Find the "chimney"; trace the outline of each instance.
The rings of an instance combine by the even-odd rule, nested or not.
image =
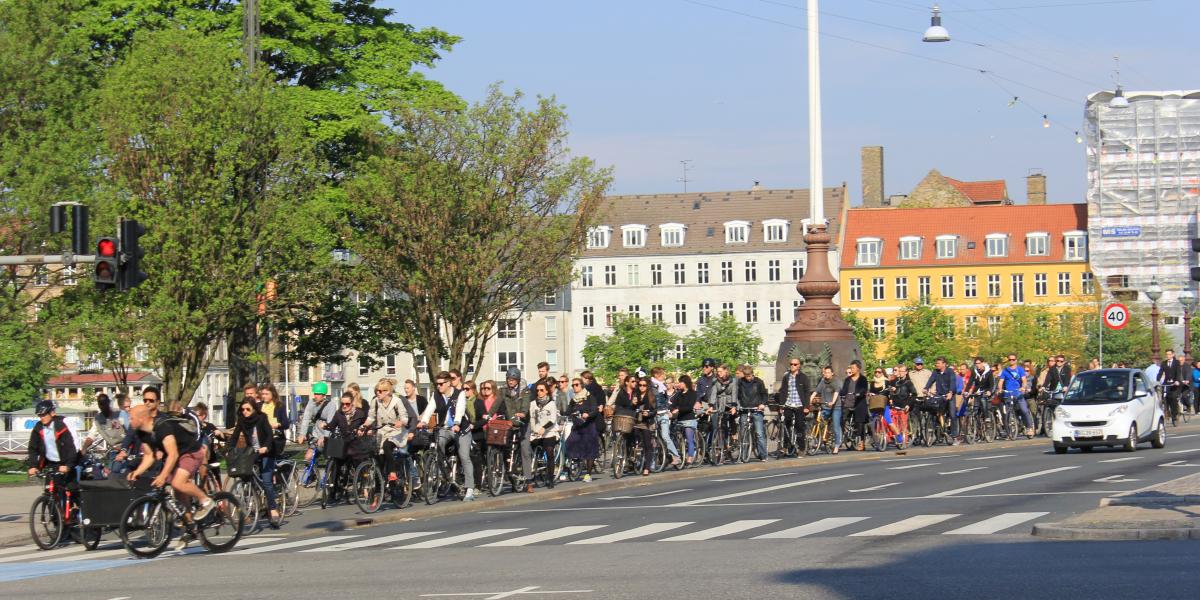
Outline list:
[[[755,180],[751,188],[751,191],[760,191],[763,189],[762,188],[759,181]]]
[[[1046,177],[1040,170],[1036,169],[1031,171],[1027,178],[1027,205],[1043,205],[1047,204]]]
[[[861,150],[861,171],[862,203],[863,207],[871,207],[875,208],[884,206],[884,177],[883,146],[863,146]]]

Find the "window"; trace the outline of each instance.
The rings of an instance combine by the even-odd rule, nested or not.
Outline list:
[[[785,242],[787,238],[788,222],[780,219],[771,219],[763,221],[764,240],[768,243],[778,243]]]
[[[650,317],[652,322],[657,323],[662,323],[664,319],[663,318],[663,304],[652,304],[650,310]]]
[[[876,301],[884,300],[885,294],[884,278],[880,277],[872,278],[872,299]]]
[[[675,306],[675,325],[687,325],[687,305],[683,303],[677,303]]]
[[[555,349],[546,350],[545,357],[545,362],[548,363],[549,369],[551,373],[558,371],[558,351]]]
[[[684,263],[674,263],[674,283],[677,285],[682,285],[686,284],[686,272]]]
[[[927,276],[918,276],[918,298],[921,303],[929,304],[931,297],[931,277]]]
[[[732,261],[721,261],[721,283],[732,283],[733,279],[732,272]]]
[[[749,301],[745,303],[745,307],[746,323],[758,323],[758,305],[756,301]]]
[[[511,352],[497,352],[497,371],[500,373],[505,373],[511,368],[521,368],[521,353],[509,351]]]
[[[1164,316],[1164,325],[1169,326],[1178,326],[1181,322],[1181,318],[1178,316]]]
[[[941,292],[942,298],[954,298],[954,277],[951,275],[945,275],[941,277]]]
[[[896,327],[895,327],[897,335],[903,335],[905,330],[904,325],[904,317],[897,317],[895,323]]]
[[[623,246],[627,248],[640,248],[645,246],[647,226],[643,225],[626,225],[621,227],[623,240]]]
[[[595,324],[595,318],[594,307],[590,306],[582,306],[583,328],[592,328]]]
[[[636,264],[627,264],[627,284],[630,286],[638,286],[640,283],[640,266]]]
[[[946,320],[946,337],[952,338],[956,336],[955,329],[955,320],[952,318]]]
[[[139,343],[134,350],[134,359],[138,362],[145,362],[149,360],[149,349],[147,345],[143,343]],[[326,371],[342,371],[339,364],[337,369],[327,368]]]
[[[703,262],[697,264],[697,284],[709,284],[709,266],[707,262]]]
[[[721,312],[726,315],[733,316],[734,314],[734,302],[722,302],[721,307]]]
[[[1048,252],[1049,238],[1048,234],[1039,232],[1027,234],[1026,239],[1026,256],[1047,256]]]
[[[772,323],[780,323],[782,319],[781,301],[769,301],[769,321]]]
[[[61,271],[62,275],[62,285],[69,286],[76,285],[76,267],[73,265],[64,267]]]
[[[64,348],[64,362],[70,364],[75,364],[79,362],[79,352],[77,347],[73,344],[67,344]]]
[[[989,316],[987,319],[988,326],[988,330],[991,336],[995,336],[999,334],[999,331],[1001,320],[1000,316]]]
[[[48,286],[48,271],[44,265],[39,265],[34,268],[33,283],[36,286]]]
[[[988,294],[988,298],[998,298],[1000,295],[1000,276],[997,274],[990,274],[987,276]]]
[[[604,267],[605,277],[605,286],[616,286],[616,265],[607,265]]]
[[[662,247],[683,247],[686,227],[681,224],[673,223],[671,224],[665,224],[660,226],[660,239]]]
[[[310,375],[311,367],[303,365],[298,365],[297,372],[297,380],[301,382],[306,382],[310,381]]]
[[[862,280],[858,278],[851,278],[849,281],[849,291],[850,301],[861,301],[862,297]]]
[[[1074,261],[1082,261],[1087,259],[1087,238],[1085,233],[1081,231],[1070,231],[1064,233],[1065,255],[1065,260]]]
[[[745,263],[745,282],[749,283],[757,281],[757,265],[755,260],[747,260]]]
[[[385,358],[385,375],[395,375],[397,371],[396,364],[396,355],[387,355]]]
[[[580,283],[581,287],[593,287],[594,283],[593,278],[593,268],[590,264],[585,266],[581,267],[580,278]]]
[[[544,295],[543,301],[545,306],[555,306],[557,303],[557,292],[552,292]]]
[[[1004,234],[990,234],[985,237],[986,250],[985,255],[988,257],[1005,257],[1008,253],[1008,237]]]
[[[700,303],[698,307],[698,323],[702,325],[706,323],[709,319],[710,315],[710,303]]]
[[[520,338],[520,332],[522,324],[520,319],[501,319],[497,321],[497,339],[516,339]]]
[[[628,305],[626,311],[629,315],[633,317],[640,318],[640,305]]]
[[[675,345],[675,358],[678,360],[683,360],[687,358],[687,347],[685,343],[681,341],[677,341]]]
[[[1024,302],[1023,274],[1014,274],[1011,276],[1012,300],[1013,304],[1020,304]]]
[[[882,244],[881,240],[874,238],[862,238],[857,241],[856,266],[878,266]]]
[[[747,243],[749,231],[749,223],[745,221],[732,221],[724,223],[725,235],[725,244],[742,244]]]
[[[798,312],[798,309],[802,303],[802,300],[793,300],[793,306],[792,317],[794,321]]]
[[[617,305],[605,305],[605,323],[607,327],[613,327],[614,321],[617,311]]]
[[[797,282],[803,277],[804,273],[804,259],[793,259],[792,264],[792,280]]]
[[[902,260],[916,260],[920,258],[921,252],[921,246],[922,238],[909,236],[899,238],[899,258]]]
[[[768,281],[772,282],[776,282],[780,281],[780,261],[777,259],[768,260]]]
[[[966,316],[964,319],[964,329],[966,334],[972,336],[977,335],[978,331],[978,316]]]
[[[873,318],[872,321],[873,334],[876,339],[883,339],[886,335],[886,319],[882,318]]]
[[[895,281],[895,296],[897,300],[907,300],[908,296],[908,286],[907,277],[897,277]]]
[[[1035,296],[1045,296],[1049,293],[1047,291],[1048,285],[1048,278],[1046,273],[1038,273],[1034,275],[1035,292]]]
[[[976,275],[964,275],[964,298],[977,298],[977,279]]]
[[[1091,295],[1095,293],[1094,275],[1089,272],[1083,272],[1081,275],[1081,284],[1082,294]]]
[[[1071,277],[1069,272],[1059,272],[1057,277],[1058,289],[1057,295],[1066,296],[1071,294]]]
[[[557,339],[557,316],[547,316],[545,319],[545,339]]]
[[[662,284],[662,264],[650,264],[650,270],[652,278],[652,281],[651,285],[657,286]]]
[[[359,376],[365,376],[370,374],[370,368],[367,359],[361,356],[358,359],[358,372]]]
[[[612,230],[612,228],[607,226],[600,226],[589,229],[587,245],[587,249],[603,249],[608,247]]]
[[[957,253],[958,236],[944,235],[936,237],[936,253],[938,259],[951,259],[956,257]]]

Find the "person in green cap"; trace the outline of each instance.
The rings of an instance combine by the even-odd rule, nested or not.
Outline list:
[[[323,448],[324,440],[330,434],[321,426],[326,423],[331,422],[337,410],[337,403],[328,401],[328,384],[322,381],[313,383],[311,391],[312,398],[307,404],[302,414],[298,442],[302,444],[306,442],[310,434],[315,440],[317,449]],[[311,450],[306,455],[306,460],[311,459]]]

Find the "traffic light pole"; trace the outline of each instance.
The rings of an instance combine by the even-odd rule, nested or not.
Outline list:
[[[0,256],[0,265],[10,266],[13,265],[47,265],[60,264],[64,265],[85,264],[93,263],[97,262],[97,255],[92,255],[59,254],[61,255],[26,255]]]

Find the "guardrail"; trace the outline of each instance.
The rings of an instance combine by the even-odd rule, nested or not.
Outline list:
[[[28,452],[29,435],[29,431],[5,431],[0,433],[0,454],[24,454]]]

